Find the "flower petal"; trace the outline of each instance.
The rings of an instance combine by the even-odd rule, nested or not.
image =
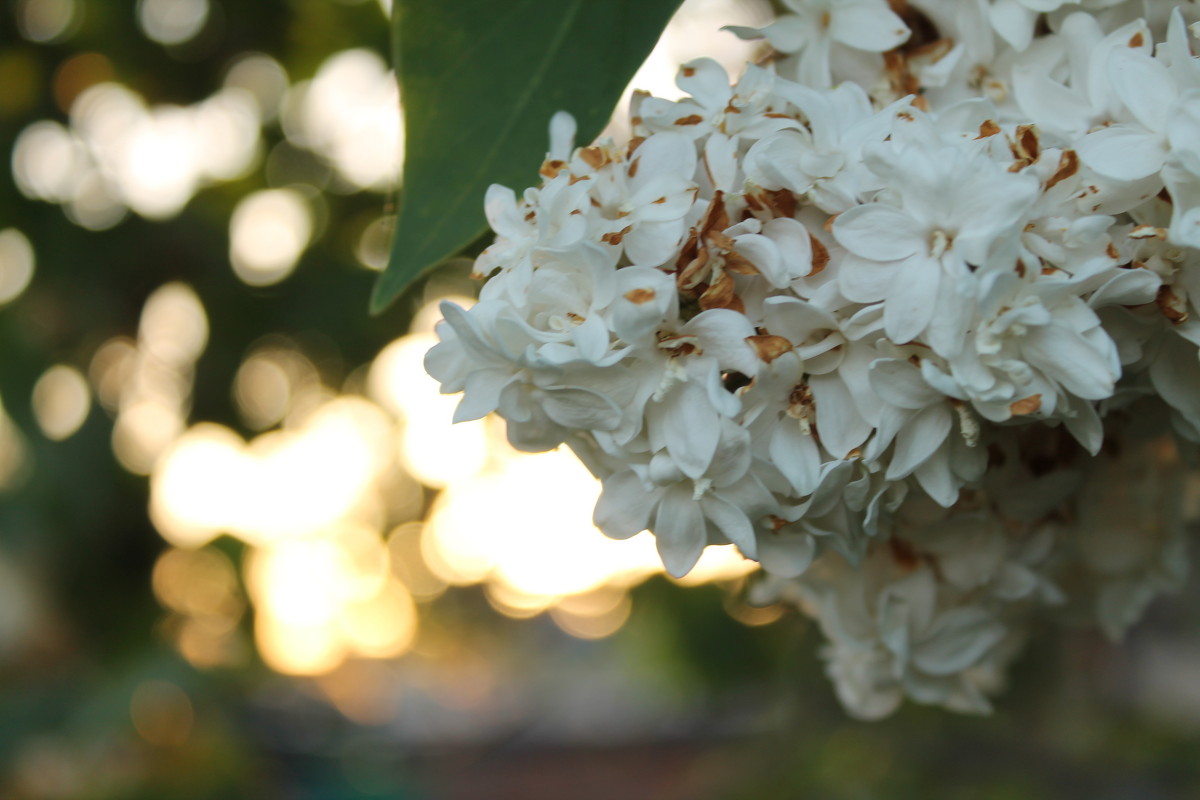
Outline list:
[[[1162,169],[1166,156],[1163,138],[1137,126],[1125,124],[1116,124],[1087,134],[1078,148],[1078,155],[1089,167],[1102,176],[1121,181],[1134,181],[1149,177]]]
[[[753,324],[742,314],[728,309],[710,309],[699,314],[681,328],[679,333],[697,336],[700,340],[705,356],[715,358],[722,369],[732,369],[751,377],[758,372],[759,359],[753,347],[746,343],[745,339],[756,334]]]
[[[967,669],[983,657],[985,653],[1002,640],[1006,632],[1005,626],[981,608],[968,606],[952,609],[939,616],[934,625],[932,636],[921,643],[913,654],[913,664],[923,671],[935,675],[949,675]]]
[[[466,378],[463,398],[456,408],[453,418],[454,423],[479,419],[497,409],[500,402],[501,391],[518,377],[511,371],[499,369],[481,369],[473,372]]]
[[[816,489],[820,476],[820,455],[814,436],[803,434],[798,424],[786,419],[776,427],[769,444],[769,455],[772,461],[786,477],[798,496],[807,496]]]
[[[886,474],[888,479],[897,480],[910,474],[933,454],[943,443],[952,426],[952,415],[946,403],[927,407],[910,419],[898,432],[892,459]]]
[[[1053,324],[1029,330],[1022,342],[1022,354],[1029,363],[1039,368],[1050,378],[1058,381],[1068,391],[1084,399],[1095,400],[1105,399],[1113,394],[1115,380],[1119,377],[1111,368],[1109,354],[1100,353],[1077,332],[1060,324]]]
[[[909,261],[903,270],[893,278],[884,308],[884,331],[894,343],[902,344],[917,339],[932,319],[941,278],[940,265],[931,258],[919,257]]]
[[[632,470],[628,469],[610,476],[602,481],[603,488],[593,513],[593,522],[606,536],[616,539],[627,539],[645,530],[649,525],[650,517],[661,496],[661,491],[648,492]]]
[[[919,369],[903,359],[878,359],[871,363],[869,375],[871,388],[882,399],[886,402],[904,409],[921,409],[941,399],[942,395],[932,388],[923,378]]]
[[[1128,110],[1140,124],[1151,131],[1161,132],[1165,130],[1169,113],[1176,100],[1175,83],[1165,65],[1148,55],[1126,48],[1115,48],[1108,58],[1108,75],[1114,90]]]
[[[763,537],[758,546],[758,556],[764,570],[774,576],[787,579],[798,577],[806,571],[816,556],[817,544],[814,537],[807,533],[790,534],[781,532],[775,535]]]
[[[702,477],[712,460],[718,446],[720,429],[718,413],[709,404],[705,390],[690,381],[676,388],[660,401],[649,403],[645,410],[653,445],[660,441],[682,472],[693,479]]]
[[[1018,52],[1025,50],[1032,41],[1037,14],[1016,0],[996,0],[989,8],[989,21],[997,33]]]
[[[621,409],[614,400],[605,395],[587,388],[576,386],[547,386],[541,403],[548,417],[559,425],[576,430],[612,430],[619,426],[622,413]]]
[[[862,444],[872,430],[871,424],[864,419],[843,381],[835,374],[829,375],[811,376],[809,384],[813,394],[816,408],[817,428],[823,446],[836,458],[845,458],[852,449]]]
[[[742,510],[718,495],[710,493],[701,498],[700,507],[705,517],[714,523],[729,542],[737,546],[741,553],[749,559],[757,559],[757,545],[752,524]]]
[[[839,215],[834,222],[832,231],[837,241],[849,251],[864,258],[876,261],[894,261],[912,256],[925,246],[924,240],[916,230],[913,220],[898,209],[879,203],[870,203],[850,209]]]
[[[707,528],[699,504],[683,486],[677,484],[666,489],[656,514],[653,529],[659,554],[668,573],[678,578],[687,574],[699,559],[707,542]]]
[[[909,37],[910,31],[899,16],[888,9],[886,3],[840,3],[833,5],[831,13],[830,35],[836,41],[856,49],[872,52],[883,52],[897,47]]]

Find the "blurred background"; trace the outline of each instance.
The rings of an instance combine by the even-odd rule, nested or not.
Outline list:
[[[792,610],[748,606],[743,588],[754,566],[727,548],[712,548],[685,582],[665,578],[648,535],[610,542],[589,525],[598,485],[569,454],[522,455],[509,450],[497,420],[449,426],[456,398],[440,396],[421,368],[441,297],[470,303],[469,262],[451,263],[377,318],[366,313],[370,287],[386,260],[401,168],[400,99],[388,66],[388,3],[375,0],[10,0],[0,18],[0,140],[8,157],[0,189],[0,798],[780,798],[1192,798],[1200,795],[1200,592],[1161,601],[1123,647],[1085,631],[1039,630],[992,718],[974,719],[909,706],[885,723],[856,723],[842,714],[820,669],[818,633]],[[765,24],[766,2],[688,0],[634,84],[671,97],[676,64],[702,54],[718,55],[733,73],[752,52],[719,26]]]

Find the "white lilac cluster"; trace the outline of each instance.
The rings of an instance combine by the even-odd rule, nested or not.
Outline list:
[[[503,415],[512,444],[527,451],[570,446],[604,484],[594,520],[612,538],[652,530],[668,572],[684,575],[708,544],[732,543],[763,567],[755,592],[765,600],[792,599],[825,631],[827,668],[847,709],[866,718],[890,713],[902,699],[982,712],[1032,621],[1053,612],[1120,635],[1156,594],[1179,586],[1185,572],[1180,448],[1200,441],[1200,65],[1193,53],[1192,4],[1109,0],[784,0],[789,12],[762,30],[733,29],[742,38],[764,38],[774,50],[733,84],[714,60],[694,60],[679,71],[680,101],[635,96],[631,140],[574,148],[572,119],[556,115],[540,185],[521,194],[493,185],[485,209],[498,238],[475,263],[483,291],[470,311],[448,304],[426,367],[447,393],[464,392],[457,419]]]

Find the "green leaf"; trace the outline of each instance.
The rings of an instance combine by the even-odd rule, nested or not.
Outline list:
[[[548,124],[554,112],[565,109],[577,118],[580,142],[594,138],[603,129],[622,91],[651,50],[681,0],[395,0],[392,36],[406,127],[404,186],[388,267],[376,283],[371,310],[378,313],[423,272],[450,257],[486,229],[482,203],[487,187],[495,182],[519,190],[534,183],[548,147]]]

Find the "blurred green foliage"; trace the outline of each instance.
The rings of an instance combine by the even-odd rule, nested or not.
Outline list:
[[[599,5],[588,0],[518,0],[500,5],[487,0],[461,0],[451,3],[398,0],[393,20],[393,38],[405,110],[406,146],[405,184],[389,264],[376,287],[371,307],[379,312],[423,272],[451,257],[486,230],[480,199],[490,184],[523,187],[546,156],[550,116],[559,111],[571,112],[579,126],[579,141],[592,141],[606,125],[623,90],[651,50],[681,0],[610,0]]]

